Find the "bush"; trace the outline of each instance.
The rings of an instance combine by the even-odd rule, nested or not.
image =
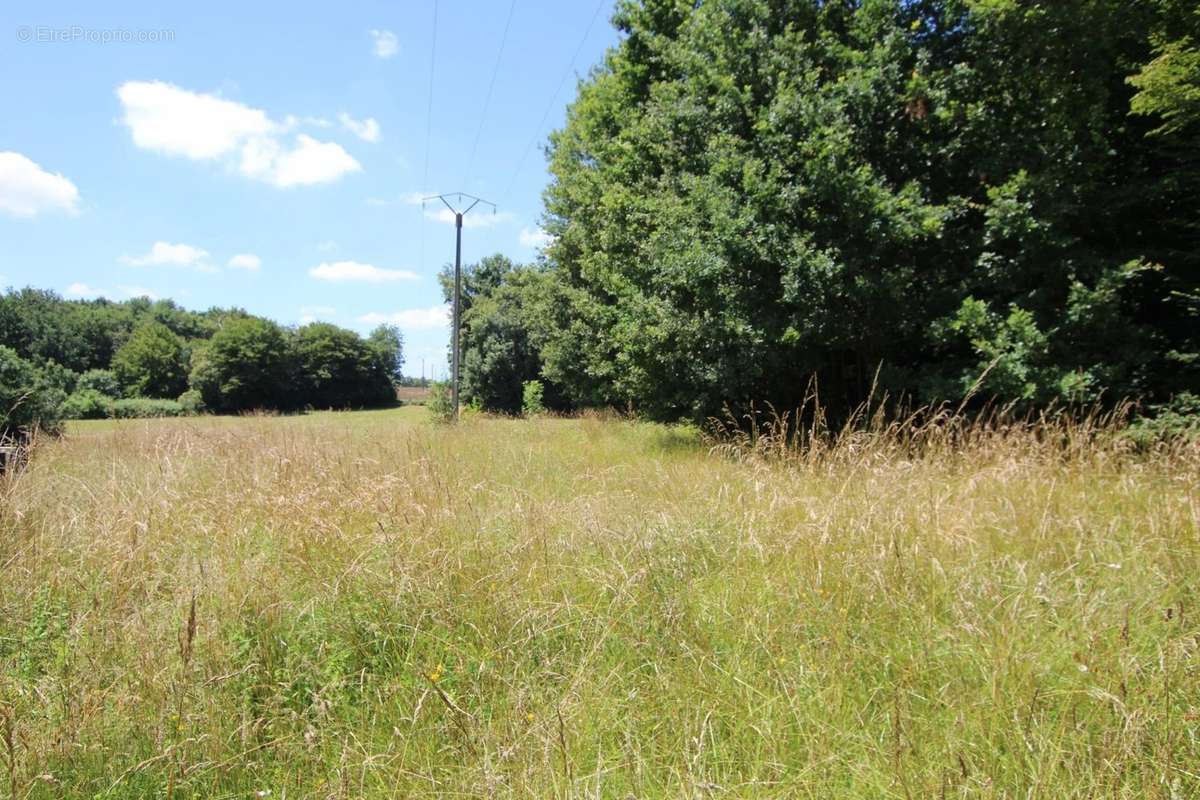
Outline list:
[[[1184,391],[1173,398],[1169,403],[1150,406],[1151,414],[1137,419],[1130,425],[1126,435],[1139,446],[1148,447],[1158,442],[1176,439],[1200,439],[1200,397]]]
[[[111,402],[109,409],[109,414],[112,418],[121,419],[130,419],[176,417],[184,416],[186,412],[182,404],[174,400],[151,398],[130,398]]]
[[[541,381],[537,380],[525,381],[523,387],[522,411],[525,416],[535,416],[545,413],[544,396],[544,387]]]
[[[111,398],[94,389],[82,389],[68,396],[62,407],[62,414],[64,419],[100,419],[108,417]]]
[[[446,423],[453,422],[454,412],[449,382],[436,382],[432,384],[426,405],[435,421]]]
[[[10,348],[0,345],[0,438],[19,436],[37,429],[55,434],[61,428],[61,407],[66,394],[47,382],[42,372],[29,362],[21,358]]]
[[[177,401],[183,409],[184,413],[188,415],[196,415],[201,413],[207,408],[200,393],[194,389],[190,389],[180,395]]]
[[[80,392],[87,390],[92,390],[110,398],[118,398],[121,394],[119,383],[114,372],[102,369],[92,369],[83,373],[77,380],[75,391]]]

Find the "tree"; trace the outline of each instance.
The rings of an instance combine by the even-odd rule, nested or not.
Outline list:
[[[126,396],[135,397],[174,398],[187,388],[187,376],[184,341],[160,322],[145,322],[135,329],[130,337],[113,356],[112,369]]]
[[[1130,115],[1134,89],[1124,79],[1154,59],[1152,38],[1166,23],[1166,5],[1102,0],[1026,3],[1009,0],[876,0],[858,3],[776,2],[769,0],[623,0],[613,18],[624,37],[580,88],[564,128],[551,136],[546,228],[555,238],[547,250],[563,306],[545,312],[554,323],[539,342],[543,374],[558,381],[574,402],[630,404],[651,417],[704,419],[726,406],[768,400],[786,408],[799,403],[811,378],[818,377],[824,402],[843,410],[865,398],[878,367],[883,390],[927,401],[958,400],[984,376],[981,398],[1039,404],[1062,398],[1087,402],[1131,395],[1163,398],[1197,384],[1195,277],[1200,271],[1194,240],[1200,209],[1194,133],[1167,143],[1147,137],[1156,120]]]
[[[21,436],[38,429],[56,433],[60,426],[62,404],[66,394],[61,390],[50,386],[33,364],[19,357],[15,350],[0,344],[0,440]]]
[[[368,337],[367,342],[373,350],[378,361],[379,366],[392,382],[398,384],[403,377],[402,368],[405,362],[404,355],[404,342],[402,333],[397,326],[382,324],[373,329]]]
[[[376,342],[365,341],[355,333],[328,323],[317,322],[297,329],[292,344],[301,395],[306,403],[318,408],[339,408],[373,406],[394,403],[395,397],[389,365]],[[384,329],[379,338],[386,339],[391,335]],[[389,355],[399,357],[393,349]]]
[[[280,327],[269,321],[252,317],[230,317],[209,341],[198,345],[192,352],[190,384],[200,393],[205,405],[214,410],[226,412],[263,408],[273,409],[293,407],[301,400],[294,394],[286,339]]]

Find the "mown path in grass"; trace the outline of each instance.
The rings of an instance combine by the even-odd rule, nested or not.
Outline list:
[[[76,424],[0,489],[0,789],[19,797],[403,797],[1188,797],[1200,793],[1200,591],[1200,456],[1193,450],[1146,458],[1106,446],[1066,454],[1021,435],[915,458],[869,440],[789,464],[715,456],[690,432],[609,419],[468,420],[454,428],[429,424],[419,408],[386,412]]]

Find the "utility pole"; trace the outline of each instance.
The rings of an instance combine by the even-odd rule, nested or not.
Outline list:
[[[461,294],[461,245],[463,221],[464,216],[480,203],[491,206],[494,214],[496,213],[496,204],[465,193],[453,193],[444,195],[438,195],[422,198],[422,209],[426,201],[438,199],[455,215],[456,240],[451,340],[452,338],[452,366],[451,395],[453,411],[453,418],[457,420],[459,415],[460,351]],[[460,211],[465,198],[470,201],[470,205]],[[456,198],[457,207],[449,202],[450,197]]]

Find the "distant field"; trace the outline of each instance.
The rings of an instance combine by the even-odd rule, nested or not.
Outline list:
[[[397,390],[397,396],[400,401],[406,404],[422,404],[428,401],[432,390],[428,387],[399,387]]]
[[[62,441],[44,443],[25,472],[0,481],[0,798],[779,797],[1187,798],[1200,796],[1200,457],[1194,449],[1143,456],[1019,433],[916,456],[867,436],[819,456],[779,461],[710,451],[693,431],[604,419],[468,419],[454,429],[430,424],[421,407],[378,412],[74,423]]]

